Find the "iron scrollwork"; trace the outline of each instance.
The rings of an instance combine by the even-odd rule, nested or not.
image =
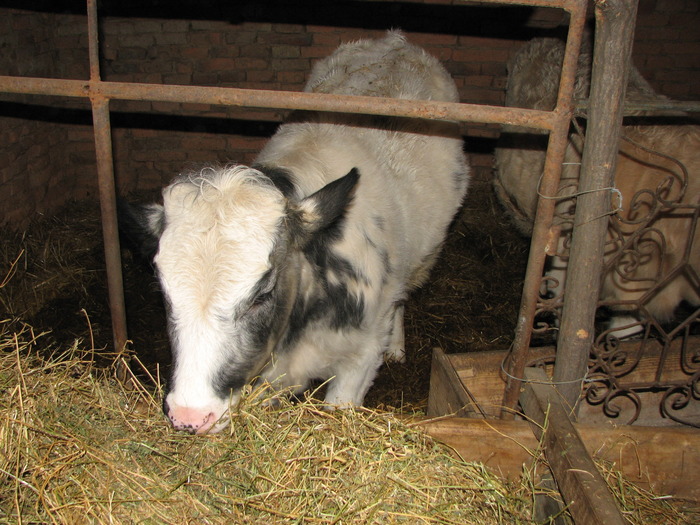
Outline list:
[[[700,333],[700,307],[680,315],[677,308],[672,317],[663,314],[665,294],[672,287],[687,287],[700,297],[700,279],[693,255],[697,224],[700,213],[700,197],[688,195],[689,175],[685,166],[678,160],[650,150],[625,136],[627,156],[631,150],[643,157],[663,174],[650,187],[639,189],[628,198],[623,211],[617,208],[610,216],[606,242],[599,311],[608,313],[608,318],[599,324],[597,336],[591,349],[588,373],[581,398],[591,406],[599,407],[606,417],[630,424],[638,420],[643,411],[648,415],[653,408],[645,405],[658,402],[658,416],[686,425],[700,427],[700,342],[694,333]],[[566,298],[561,279],[550,275],[543,278],[543,290],[555,290],[539,298],[534,334],[556,333],[562,305]],[[678,221],[674,232],[682,231],[686,238],[670,237],[661,221]],[[566,261],[569,240],[561,240],[557,257]],[[635,139],[646,132],[635,128],[626,128]],[[557,219],[563,224],[571,225],[571,217],[562,216]]]

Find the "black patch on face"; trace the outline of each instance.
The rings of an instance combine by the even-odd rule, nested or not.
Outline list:
[[[252,375],[258,372],[267,359],[270,348],[270,339],[279,337],[282,325],[286,322],[285,304],[288,300],[288,291],[284,285],[282,276],[285,271],[288,242],[284,236],[283,231],[279,231],[270,260],[272,267],[258,281],[251,292],[249,301],[244,310],[236,314],[236,321],[239,325],[235,338],[229,343],[231,347],[225,350],[230,359],[214,379],[214,390],[222,399],[228,397],[232,391],[236,391],[253,379]]]
[[[259,347],[253,347],[253,350],[246,352],[241,352],[241,349],[245,347],[242,338],[237,337],[229,343],[236,350],[226,349],[225,351],[228,356],[236,358],[234,359],[229,359],[214,377],[212,386],[215,393],[220,399],[228,399],[232,392],[240,391],[251,379],[251,375],[255,372],[264,356],[265,352]]]
[[[269,341],[270,337],[279,337],[280,328],[285,322],[284,305],[287,300],[284,286],[279,286],[278,279],[285,270],[288,241],[284,236],[284,229],[279,228],[270,260],[272,268],[262,275],[253,288],[244,306],[232,313],[222,313],[216,316],[220,323],[237,323],[236,329],[229,335],[224,347],[213,350],[224,354],[224,364],[211,380],[213,391],[219,399],[225,400],[229,398],[232,392],[238,391],[253,379],[252,375],[259,371],[268,357]],[[166,296],[170,339],[173,349],[178,348],[175,328],[176,323],[172,316],[172,311]],[[178,356],[173,352],[173,359],[177,361]],[[201,381],[209,381],[202,376]]]
[[[349,261],[334,254],[329,250],[321,250],[315,249],[305,254],[315,271],[315,278],[319,286],[317,294],[305,300],[302,296],[297,297],[290,316],[287,333],[284,342],[287,347],[298,340],[305,328],[311,323],[325,319],[330,327],[337,330],[348,328],[358,328],[362,325],[364,318],[364,298],[349,292],[347,284],[351,280],[368,283],[366,277],[356,270]],[[328,274],[332,272],[339,283],[329,283]]]
[[[253,379],[252,375],[258,371],[268,357],[268,343],[270,338],[277,335],[279,325],[284,322],[280,311],[285,298],[281,296],[281,292],[275,288],[270,292],[265,292],[266,298],[262,299],[254,299],[246,312],[237,319],[240,326],[236,334],[224,351],[228,357],[226,364],[217,374],[213,383],[214,392],[222,399],[227,398],[232,392],[240,389]]]
[[[254,312],[265,306],[273,299],[275,290],[275,274],[274,269],[270,269],[262,276],[253,288],[247,308],[247,312]]]
[[[256,164],[251,167],[257,170],[267,176],[276,188],[280,190],[285,197],[289,199],[294,196],[296,190],[296,186],[294,181],[294,177],[291,171],[282,168],[265,166]]]

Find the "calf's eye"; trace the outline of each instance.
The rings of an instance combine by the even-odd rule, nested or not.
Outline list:
[[[261,293],[256,296],[253,300],[251,304],[252,308],[253,307],[259,306],[269,301],[272,297],[272,291],[268,291],[268,292]]]

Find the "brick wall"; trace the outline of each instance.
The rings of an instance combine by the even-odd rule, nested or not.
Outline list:
[[[0,206],[2,223],[24,225],[29,214],[46,212],[64,203],[63,192],[57,192],[56,188],[64,182],[61,172],[66,163],[65,151],[60,144],[64,132],[61,125],[44,121],[50,108],[38,108],[31,103],[41,102],[37,97],[4,95],[5,104],[0,104]],[[31,13],[12,10],[6,14],[0,14],[0,68],[1,74],[24,76],[60,76],[62,72],[56,67],[62,62],[53,44],[55,40],[56,15],[46,13]]]
[[[634,51],[634,63],[656,90],[672,98],[683,100],[700,100],[700,0],[640,0],[639,4]]]
[[[313,62],[329,54],[341,41],[381,36],[388,27],[402,27],[411,41],[418,44],[440,59],[454,77],[464,102],[503,104],[506,60],[529,38],[552,33],[564,17],[560,10],[486,6],[454,6],[415,2],[313,2],[309,0],[244,1],[208,8],[191,0],[168,6],[166,18],[157,12],[159,2],[106,1],[100,2],[102,70],[104,80],[300,91]],[[89,107],[86,101],[0,95],[0,221],[22,228],[36,212],[48,213],[68,199],[96,198],[95,161]],[[121,192],[159,188],[180,170],[206,162],[250,162],[285,113],[272,110],[250,110],[202,105],[116,101],[112,102],[115,169]],[[44,2],[40,12],[0,8],[0,74],[79,78],[88,77],[86,19],[73,2]],[[633,60],[658,91],[678,99],[700,100],[700,37],[697,30],[700,20],[700,3],[696,0],[640,0],[638,27]],[[484,182],[490,177],[491,153],[498,134],[498,126],[465,125],[465,133],[476,180]]]

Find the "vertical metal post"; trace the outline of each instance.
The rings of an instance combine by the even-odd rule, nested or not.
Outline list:
[[[548,245],[552,242],[552,227],[555,205],[554,199],[539,199],[534,224],[522,297],[508,369],[500,418],[511,419],[518,401],[530,343]],[[540,191],[544,195],[556,196],[562,169],[562,164],[568,143],[568,135],[573,108],[573,92],[586,12],[586,2],[581,2],[572,9],[565,53],[555,111],[557,117],[554,127],[550,133]]]
[[[99,197],[101,210],[106,269],[107,273],[109,300],[115,350],[120,353],[124,348],[127,340],[126,315],[124,300],[116,205],[116,195],[114,179],[111,129],[109,107],[109,100],[91,93],[91,99],[97,162]],[[90,71],[90,82],[100,81],[98,42],[98,22],[96,8],[96,0],[87,0]]]
[[[601,282],[605,239],[611,207],[611,192],[606,189],[613,186],[622,120],[624,99],[637,11],[637,0],[595,0],[596,28],[588,123],[582,162],[571,247],[566,279],[565,294],[555,365],[554,380],[561,395],[571,408],[575,407],[580,396],[583,378],[587,371],[589,354],[594,335],[594,318]]]

